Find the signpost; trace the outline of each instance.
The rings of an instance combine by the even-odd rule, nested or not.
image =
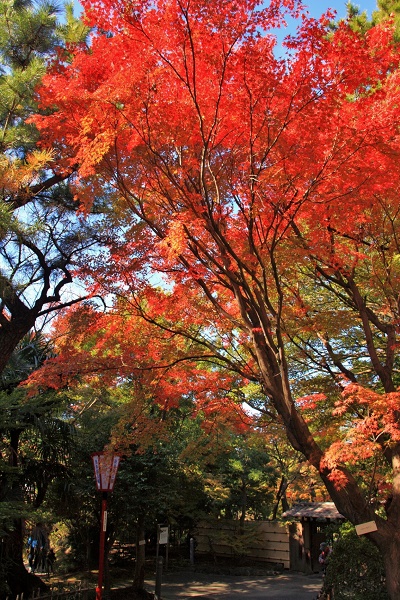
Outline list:
[[[167,526],[159,526],[159,536],[158,541],[160,545],[163,544],[168,544],[169,532],[169,527]]]
[[[165,545],[165,549],[166,561],[165,565],[167,571],[168,567],[168,557],[169,535],[169,526],[157,525],[157,535],[156,558],[156,579],[155,596],[156,600],[160,600],[161,596],[162,573],[163,571],[163,557],[159,555],[159,551],[160,545]]]
[[[157,525],[157,538],[156,557],[156,561],[158,560],[160,547],[161,545],[165,545],[165,566],[166,572],[168,569],[168,565],[169,543],[169,526]]]
[[[97,490],[102,492],[101,519],[99,553],[99,561],[98,584],[96,590],[96,600],[102,600],[102,592],[104,565],[105,535],[107,527],[107,494],[113,490],[121,456],[114,454],[109,454],[104,452],[92,453],[92,458]]]

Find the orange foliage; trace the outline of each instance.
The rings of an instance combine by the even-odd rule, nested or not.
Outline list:
[[[251,427],[252,420],[229,395],[236,378],[217,369],[211,369],[198,364],[198,359],[207,358],[205,352],[190,350],[179,337],[166,333],[117,305],[113,311],[101,313],[87,306],[75,307],[67,311],[57,319],[54,330],[58,334],[55,343],[56,357],[48,360],[42,369],[35,371],[25,384],[30,394],[36,394],[45,389],[56,389],[73,388],[82,383],[90,384],[93,389],[117,386],[129,381],[132,386],[132,403],[126,410],[118,429],[124,430],[124,422],[134,423],[132,435],[142,430],[141,440],[143,444],[143,430],[148,435],[155,429],[160,436],[162,426],[149,419],[144,406],[157,405],[165,412],[179,406],[182,400],[190,395],[193,399],[193,416],[201,412],[205,429],[223,425],[238,432],[244,431]],[[114,442],[115,446],[129,445],[133,438],[124,441],[122,437]]]
[[[61,347],[70,371],[65,373],[58,358],[48,368],[60,368],[63,385],[76,372],[95,373],[104,381],[144,372],[148,388],[158,404],[172,406],[188,388],[204,401],[201,409],[214,415],[214,396],[222,408],[234,377],[202,366],[212,356],[238,377],[260,382],[268,408],[277,412],[295,449],[301,450],[342,504],[338,509],[354,521],[374,517],[345,463],[372,457],[378,447],[387,455],[398,441],[398,396],[393,383],[399,316],[398,222],[400,189],[398,107],[400,103],[399,46],[392,42],[391,24],[380,24],[362,36],[343,22],[328,36],[329,13],[316,20],[304,14],[297,35],[286,39],[287,57],[278,56],[272,30],[284,24],[284,14],[299,15],[301,2],[285,0],[259,4],[253,0],[133,1],[85,0],[87,23],[96,26],[90,50],[78,49],[70,65],[61,64],[46,78],[38,95],[47,115],[32,118],[42,133],[42,145],[63,149],[59,164],[80,164],[76,193],[89,211],[93,194],[101,190],[110,203],[110,227],[117,228],[116,240],[108,241],[105,254],[80,268],[95,291],[125,295],[145,321],[159,325],[160,333],[140,328],[136,317],[119,311],[94,318],[94,330],[78,329],[79,349],[74,341]],[[314,407],[324,407],[324,399],[310,392],[297,404],[293,398],[287,347],[300,346],[306,370],[316,369],[333,379],[337,394],[344,377],[359,384],[347,387],[333,415],[342,421],[329,432],[337,436],[326,455],[312,421]],[[370,391],[378,380],[384,394]],[[302,403],[310,410],[304,420]]]

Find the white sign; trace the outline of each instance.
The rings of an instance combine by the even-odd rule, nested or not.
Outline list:
[[[107,520],[108,516],[107,515],[107,511],[104,511],[103,516],[103,531],[105,532],[107,529]]]
[[[159,532],[159,544],[168,544],[168,536],[169,528],[168,526],[166,527],[160,527]]]
[[[357,535],[359,536],[372,532],[377,531],[377,526],[375,521],[371,521],[358,525],[355,526],[355,527]]]

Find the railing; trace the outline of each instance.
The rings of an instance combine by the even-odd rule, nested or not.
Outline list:
[[[42,594],[40,590],[35,591],[29,595],[21,594],[16,596],[16,600],[32,600],[36,599],[45,600],[88,600],[90,592],[93,592],[93,588],[83,588],[81,581],[75,586],[67,590],[63,589],[58,589],[55,587],[49,592]],[[9,600],[8,596],[5,600]]]

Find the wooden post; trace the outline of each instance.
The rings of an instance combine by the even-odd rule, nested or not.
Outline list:
[[[160,600],[161,598],[161,589],[162,579],[163,561],[163,557],[161,556],[157,558],[156,571],[156,575],[155,592],[155,596],[156,600]]]
[[[101,511],[101,525],[100,532],[99,555],[99,563],[98,580],[98,584],[96,590],[96,600],[102,600],[102,590],[103,580],[104,564],[105,542],[105,535],[107,527],[107,492],[103,492]]]

